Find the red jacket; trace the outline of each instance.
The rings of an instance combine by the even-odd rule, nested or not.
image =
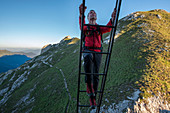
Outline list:
[[[94,32],[96,33],[92,33],[94,34],[90,36],[86,35],[85,38],[85,46],[88,47],[92,47],[96,48],[94,47],[100,48],[101,46],[101,36],[98,32]],[[100,27],[100,32],[103,33],[101,34],[106,33],[111,31],[111,28],[104,27]],[[87,26],[84,26],[83,31],[84,29],[85,34],[89,33],[86,31],[89,30],[95,29],[96,31],[97,27],[95,26],[90,26],[88,29]],[[101,52],[101,50],[97,49],[90,49],[88,50],[99,52]],[[107,25],[109,26],[113,26],[112,25],[111,18]],[[81,18],[79,18],[79,19],[80,31],[81,29]],[[85,23],[85,18],[84,20],[84,25]]]

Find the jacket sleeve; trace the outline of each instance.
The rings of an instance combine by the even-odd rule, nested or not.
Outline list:
[[[103,33],[105,33],[110,32],[112,28],[104,27],[100,27],[100,29],[103,35]],[[112,21],[111,18],[107,25],[108,26],[112,26]]]
[[[79,16],[79,25],[81,31],[81,18]],[[87,30],[87,26],[84,26],[83,30]],[[84,18],[84,25],[85,23],[85,16]]]

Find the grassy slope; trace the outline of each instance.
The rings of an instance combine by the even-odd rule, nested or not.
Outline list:
[[[170,70],[169,68],[170,64],[169,60],[170,56],[169,52],[170,42],[170,30],[169,32],[170,26],[170,22],[169,17],[170,19],[170,14],[164,11],[160,12],[161,11],[157,12],[152,11],[148,12],[148,15],[145,21],[147,22],[151,30],[155,31],[156,32],[152,33],[153,35],[148,34],[145,38],[150,40],[150,42],[146,43],[143,44],[144,48],[142,48],[142,52],[148,53],[146,58],[147,60],[146,70],[144,72],[146,73],[141,77],[143,78],[136,83],[140,86],[140,88],[144,93],[141,95],[145,97],[153,95],[157,95],[158,92],[161,92],[163,97],[169,101],[170,103],[169,93],[168,93],[170,90],[170,84],[169,76]],[[155,17],[159,14],[162,18],[163,19],[159,19]],[[151,21],[147,21],[147,19],[149,20]],[[144,32],[144,28],[142,28],[143,30]],[[152,92],[147,92],[150,91]]]
[[[69,61],[73,63],[74,60],[65,60],[69,57],[74,54],[73,52],[74,48],[71,47],[78,47],[75,45],[69,45],[68,47],[66,42],[65,42],[60,45],[61,48],[53,48],[47,52],[40,56],[42,56],[49,55],[53,53],[57,50],[59,51],[57,52],[52,56],[53,60],[48,62],[54,66],[50,68],[48,65],[43,64],[39,67],[36,67],[32,69],[27,81],[18,89],[14,90],[16,91],[12,93],[13,96],[9,98],[6,105],[1,107],[5,112],[11,112],[11,111],[16,109],[17,108],[18,110],[23,112],[29,110],[31,107],[33,112],[64,112],[66,108],[66,106],[68,102],[68,95],[65,88],[64,84],[64,80],[62,75],[61,73],[56,67],[60,68],[61,64],[60,66],[60,62],[65,61],[67,62],[63,64],[68,64]],[[23,101],[20,106],[14,107],[17,102],[23,97],[28,94],[28,93],[32,88],[37,87],[31,93],[29,98],[35,98],[34,102],[26,106]],[[11,86],[13,82],[10,83],[8,82],[14,73],[12,73],[3,83],[0,88],[2,89],[7,86],[8,83],[10,87]],[[22,67],[21,70],[17,71],[16,75],[20,75],[25,72],[22,71]],[[29,63],[30,67],[36,62],[32,62],[34,63]],[[66,67],[65,69],[69,70],[70,69]],[[16,80],[17,77],[13,79]],[[56,61],[59,60],[60,58],[60,61]],[[66,48],[65,50],[63,49]],[[64,52],[66,53],[61,53]]]
[[[149,97],[153,95],[157,95],[160,91],[165,99],[169,101],[169,81],[168,77],[169,69],[169,59],[168,61],[169,55],[168,46],[164,46],[169,44],[169,40],[170,34],[168,29],[170,28],[169,21],[167,18],[170,18],[170,16],[167,12],[161,11],[156,12],[154,11],[149,11],[147,12],[138,12],[146,16],[143,18],[139,18],[136,20],[130,20],[124,22],[120,20],[121,26],[125,26],[121,32],[119,38],[114,45],[111,59],[110,64],[105,90],[105,95],[103,100],[106,98],[110,101],[108,102],[103,101],[103,105],[104,104],[109,105],[112,103],[117,103],[122,100],[127,99],[127,96],[131,96],[135,89],[139,89],[143,92],[140,95],[141,98],[145,97]],[[82,94],[81,97],[82,103],[88,103],[88,100],[85,95]],[[158,18],[157,15],[161,15],[161,19]],[[75,107],[74,107],[69,110],[73,111]],[[139,27],[142,23],[147,23],[143,25]]]
[[[122,29],[122,31],[113,48],[107,80],[105,88],[105,95],[103,99],[107,98],[110,103],[103,101],[102,104],[110,105],[112,103],[117,103],[122,100],[126,99],[128,95],[129,96],[134,92],[134,88],[139,88],[143,93],[139,96],[143,97],[153,96],[151,95],[156,94],[161,91],[165,99],[169,100],[168,96],[169,86],[168,76],[169,70],[169,50],[168,52],[169,40],[170,34],[168,30],[170,26],[168,18],[170,18],[169,14],[165,12],[156,12],[150,11],[148,12],[140,12],[140,14],[144,14],[146,16],[142,19],[123,21],[120,20],[120,24],[119,29]],[[65,112],[66,106],[69,102],[68,113],[74,113],[76,109],[77,84],[78,70],[79,48],[78,44],[71,45],[67,45],[68,42],[66,41],[62,43],[61,42],[60,47],[52,48],[41,56],[46,55],[51,56],[49,55],[53,54],[52,59],[47,61],[54,66],[50,68],[48,65],[42,64],[41,67],[33,69],[29,76],[28,80],[19,88],[14,92],[7,102],[7,104],[1,107],[6,112],[10,112],[15,109],[18,108],[20,112],[24,112],[32,108],[32,112],[59,112],[57,113]],[[30,94],[29,99],[35,98],[34,102],[28,105],[25,105],[24,102],[18,107],[12,107],[24,96],[28,94],[28,91],[36,86],[36,88]],[[70,101],[64,85],[64,81],[61,73],[56,67],[62,70],[65,76],[72,101]],[[85,94],[81,94],[80,102],[83,104],[88,104],[88,98]],[[0,87],[2,89],[7,86],[9,80],[13,73],[9,77]],[[84,84],[84,77],[81,77],[81,89],[85,89]],[[137,27],[142,23],[147,23],[147,26]],[[147,33],[149,29],[156,31],[149,34]],[[159,20],[156,16],[158,14],[163,18]],[[16,73],[20,74],[25,73],[21,70]],[[31,66],[35,63],[31,63],[29,65]],[[121,26],[125,26],[123,29]],[[103,63],[104,61],[104,55],[103,57]],[[9,86],[13,84],[11,82]],[[153,91],[151,93],[147,91]],[[75,49],[77,51],[74,53]],[[104,45],[105,47],[108,45]]]
[[[168,47],[170,39],[170,30],[169,32],[170,25],[170,21],[166,18],[170,18],[170,16],[167,12],[161,11],[163,12],[148,11],[150,12],[138,12],[146,16],[142,19],[138,19],[135,21],[130,22],[127,26],[122,32],[119,38],[115,44],[113,51],[110,68],[107,80],[106,89],[106,97],[109,98],[112,102],[117,102],[121,100],[127,99],[126,97],[130,95],[134,90],[134,88],[139,88],[143,93],[139,96],[143,97],[147,97],[158,94],[158,92],[161,92],[163,97],[170,102],[169,97],[170,86],[169,81],[169,65],[170,67],[169,60],[169,47]],[[144,23],[148,24],[140,27],[137,26]],[[157,18],[157,15],[161,15],[162,19]],[[148,33],[149,29],[155,32]]]

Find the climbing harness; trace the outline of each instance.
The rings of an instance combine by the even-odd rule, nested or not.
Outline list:
[[[87,26],[87,30],[88,31],[84,32],[83,37],[83,50],[88,49],[88,50],[91,49],[95,49],[96,50],[97,49],[102,51],[103,48],[102,47],[103,42],[102,35],[101,30],[100,32],[100,28],[98,25],[95,30],[93,27],[91,30],[90,26]],[[96,33],[96,35],[99,35],[101,39],[101,43],[100,47],[93,47],[95,46],[91,47],[85,46],[86,41],[85,40],[86,36],[87,37],[93,36],[93,45],[95,43],[94,40],[94,33]]]

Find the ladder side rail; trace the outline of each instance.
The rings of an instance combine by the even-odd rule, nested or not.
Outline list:
[[[105,73],[105,76],[102,77],[102,81],[100,91],[103,92],[99,94],[99,98],[98,101],[99,107],[98,105],[97,111],[100,111],[100,107],[102,99],[102,97],[104,90],[103,89],[105,80],[106,80],[107,73],[107,69],[106,68],[108,64],[109,58],[111,57],[108,57],[112,54],[110,52],[109,56],[108,53],[105,60],[105,64],[104,68],[103,73]],[[112,42],[113,41],[109,41],[108,51],[110,51],[110,46]],[[110,38],[110,40],[113,33],[113,29],[111,31]]]
[[[105,73],[106,72],[106,65],[107,65],[108,56],[110,56],[112,54],[109,52],[110,51],[110,44],[111,44],[111,41],[109,41],[109,45],[107,50],[108,53],[110,53],[110,54],[107,54],[107,56],[106,55],[105,66],[104,67],[103,73]],[[110,34],[110,40],[113,33],[113,29],[111,30],[111,34]],[[103,78],[102,78],[102,84],[103,84]],[[104,77],[104,76],[103,76]]]
[[[114,42],[114,38],[116,31],[118,20],[119,15],[120,11],[121,3],[122,0],[119,0],[119,3],[118,0],[117,0],[117,4],[116,5],[118,4],[118,9],[116,14],[115,23],[115,27],[114,31],[112,35],[112,41],[110,50],[110,54],[112,51],[113,44]],[[102,92],[103,92],[104,92],[104,88],[106,80],[108,69],[110,61],[111,54],[107,57],[109,57],[107,61],[108,64],[106,66],[106,76],[104,78],[104,83],[102,85]],[[99,101],[99,106],[97,110],[97,113],[99,113],[102,99],[103,95],[103,93],[100,94],[102,95],[100,95],[99,99],[100,103]]]
[[[79,105],[79,98],[80,84],[80,80],[81,66],[81,62],[82,52],[81,54],[82,48],[82,44],[84,32],[83,34],[84,29],[83,31],[84,25],[84,14],[85,4],[85,0],[83,0],[83,13],[81,19],[81,36],[80,49],[79,62],[79,70],[78,81],[78,85],[77,98],[77,113],[78,113]]]
[[[106,72],[106,67],[108,60],[108,59],[111,54],[111,52],[108,56],[108,53],[105,60],[105,64],[104,68],[103,73],[105,73],[105,76],[102,77],[102,81],[100,90],[102,93],[99,94],[99,98],[98,101],[99,107],[96,109],[101,109],[99,108],[101,104],[101,98],[100,98],[103,93],[103,86],[104,82],[106,78],[107,73]],[[110,46],[109,45],[108,48],[108,52],[110,50]],[[113,30],[112,28],[111,34],[112,34]],[[109,36],[111,37],[111,35]],[[109,44],[110,45],[110,41]]]
[[[111,31],[111,34],[110,34],[110,40],[108,45],[110,45],[111,37],[113,32],[113,27]],[[116,0],[116,5],[115,5],[115,9],[117,9],[117,5],[118,5],[118,0]],[[116,19],[114,19],[113,23],[112,23],[112,26],[114,26],[114,29],[115,29],[115,27],[114,24]],[[105,72],[106,62],[105,61],[104,72]],[[110,50],[110,46],[108,46],[108,50],[107,51],[109,51]],[[106,56],[106,61],[108,57],[108,55]],[[102,79],[102,83],[103,83],[103,79]],[[115,18],[117,18],[115,17]],[[111,53],[110,53],[111,54]]]
[[[110,43],[111,43],[112,35],[113,34],[113,27],[110,34],[110,38],[109,38],[109,44],[108,44],[109,45],[107,50],[108,53],[110,51]],[[103,73],[105,73],[106,72],[106,65],[107,65],[108,55],[106,56],[105,65],[104,67]],[[100,88],[100,91],[102,91],[103,84],[105,79],[104,78],[105,78],[105,76],[102,77],[102,83],[101,83],[101,88]],[[116,5],[115,5],[115,9],[117,9],[118,0],[116,0]],[[115,23],[115,18],[114,21],[112,22],[112,26],[114,26],[114,29],[115,29],[114,23]],[[98,101],[99,104],[100,104],[100,101],[102,101],[100,100],[100,97]],[[99,97],[102,95],[100,94]],[[115,17],[116,18],[116,17]],[[111,53],[110,53],[111,54]],[[99,105],[100,106],[100,105]],[[99,108],[98,108],[99,109]]]
[[[112,40],[113,28],[110,35],[110,38],[108,50],[109,52],[111,45],[110,47],[110,43]],[[115,23],[115,19],[116,21],[117,16],[116,16],[112,24],[113,27],[114,25],[114,30],[116,28]],[[116,9],[117,11],[118,0],[116,0],[115,10]],[[117,14],[117,13],[116,12],[116,14]]]
[[[101,97],[100,99],[101,95],[103,93],[103,92],[102,88],[103,90],[103,86],[106,76],[106,67],[108,60],[109,57],[107,57],[111,55],[111,52],[109,55],[108,53],[105,60],[105,64],[104,68],[103,73],[105,73],[105,76],[102,77],[102,81],[100,91],[102,92],[102,93],[101,93],[99,95],[98,103],[99,105],[97,109],[101,109],[99,108],[101,104],[100,105],[101,101],[101,99],[100,101]],[[109,44],[107,52],[111,51],[110,50],[110,42],[109,40]],[[112,35],[111,35],[113,32],[113,27],[111,31],[110,38],[108,39],[112,39],[111,38]]]
[[[113,35],[113,28],[110,35],[110,40],[109,40],[109,47],[108,47],[108,51],[110,51],[110,48],[113,47],[111,46],[112,44],[110,44],[110,41],[112,43],[113,40],[111,39],[114,38],[114,37],[111,36]],[[114,21],[117,20],[117,13],[116,13],[116,16],[112,24],[112,26],[114,26],[114,30],[116,29],[116,26],[115,25],[116,22]],[[115,5],[115,8],[117,10],[118,0],[116,0],[116,5]],[[114,43],[114,42],[113,43]]]
[[[119,0],[119,4],[117,5],[119,5],[118,10],[116,17],[117,17],[116,20],[115,24],[115,28],[117,28],[118,19],[120,10],[121,2],[123,0]],[[112,53],[113,46],[114,42],[115,32],[116,34],[116,29],[114,29],[114,31],[112,35],[112,41],[110,49],[110,51],[108,52]],[[109,66],[110,62],[110,58],[109,58],[108,65],[106,65],[106,70],[107,68],[106,73],[108,71]],[[111,57],[111,53],[110,56],[109,57]],[[108,74],[106,74],[106,75],[107,75]]]

